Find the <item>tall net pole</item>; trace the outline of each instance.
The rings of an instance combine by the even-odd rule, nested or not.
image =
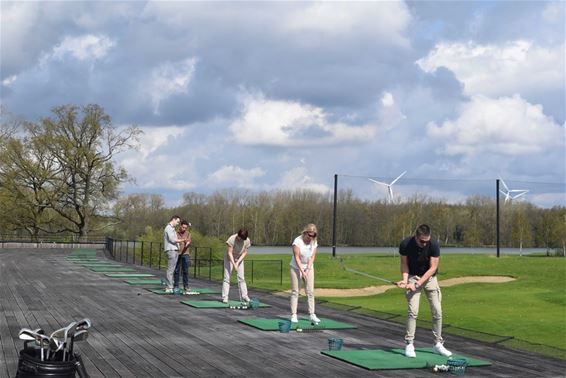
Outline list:
[[[337,206],[337,198],[338,176],[336,173],[334,176],[334,188],[333,209],[333,218],[332,239],[332,256],[335,257],[336,255],[336,228]]]
[[[500,194],[499,196],[500,190],[500,180],[496,178],[496,242],[497,258],[501,257],[500,256]]]

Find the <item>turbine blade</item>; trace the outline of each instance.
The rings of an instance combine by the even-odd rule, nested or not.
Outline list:
[[[512,199],[516,199],[526,194],[527,194],[528,190],[524,190],[526,191],[523,191],[520,193],[512,197]]]
[[[407,171],[405,171],[401,174],[388,185],[392,185],[399,180],[402,176],[406,174]]]
[[[388,186],[389,184],[374,180],[370,178],[367,179],[375,183],[383,185]]]
[[[500,180],[506,190],[509,191],[509,189],[505,182],[504,181],[500,176],[499,178]]]

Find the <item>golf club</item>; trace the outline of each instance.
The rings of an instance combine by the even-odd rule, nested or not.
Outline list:
[[[70,338],[74,336],[76,330],[77,324],[76,322],[71,322],[68,326],[55,331],[51,334],[50,338],[56,340],[57,348],[55,352],[52,356],[52,360],[54,358],[56,353],[63,350],[62,361],[65,361],[66,355],[66,347],[70,340]],[[54,346],[56,344],[50,344]]]
[[[48,337],[41,333],[35,332],[39,331],[43,332],[43,330],[39,329],[35,331],[26,328],[24,328],[19,331],[19,339],[24,340],[24,348],[26,348],[28,342],[34,340],[39,347],[40,347],[40,351],[41,361],[44,361],[44,348],[49,345],[49,337]]]
[[[386,279],[369,274],[352,269],[346,267],[342,258],[340,260],[340,265],[342,269],[349,272],[364,276],[384,282],[398,286],[396,285],[398,284],[394,281]]]
[[[86,329],[81,329],[83,330],[78,330],[71,339],[70,342],[68,355],[70,359],[71,357],[72,359],[74,347],[74,343],[77,341],[83,341],[87,340],[88,336],[88,330]]]

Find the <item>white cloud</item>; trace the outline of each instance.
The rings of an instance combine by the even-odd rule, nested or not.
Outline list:
[[[207,177],[210,184],[233,185],[240,187],[254,187],[254,179],[263,176],[267,173],[262,169],[258,167],[250,169],[245,169],[237,166],[229,165],[221,168],[212,173]]]
[[[479,95],[472,97],[471,101],[463,105],[457,119],[443,122],[440,126],[433,122],[427,124],[427,132],[428,136],[442,142],[444,146],[442,152],[451,155],[480,155],[488,153],[508,155],[517,155],[541,153],[548,149],[564,144],[564,127],[554,122],[552,118],[545,115],[541,106],[528,103],[518,95],[494,99]]]
[[[394,97],[392,93],[385,91],[381,99],[378,114],[378,124],[386,130],[390,130],[394,128],[407,118],[402,112],[397,105]]]
[[[171,96],[188,92],[188,87],[194,74],[197,60],[194,58],[189,58],[179,62],[166,62],[153,69],[150,75],[149,83],[144,86],[144,91],[148,92],[154,108],[154,113],[158,115],[161,102]]]
[[[327,194],[331,189],[326,185],[314,182],[314,180],[308,175],[308,171],[306,167],[300,166],[291,169],[284,173],[280,180],[276,183],[275,189],[300,190],[308,190],[324,194]]]
[[[465,43],[439,43],[427,56],[416,61],[417,65],[426,72],[433,72],[440,67],[445,67],[454,72],[456,76],[464,85],[467,94],[482,94],[491,96],[510,95],[530,90],[546,91],[550,89],[564,88],[565,74],[564,51],[564,44],[550,48],[543,48],[523,39],[509,42],[504,45],[482,45],[471,42]]]
[[[97,35],[87,34],[89,35],[75,36],[66,36],[61,43],[53,48],[52,57],[61,59],[67,55],[70,55],[79,60],[100,59],[107,55],[110,49],[116,45],[116,42],[108,37],[103,35]]]
[[[186,129],[179,126],[169,126],[167,127],[144,127],[140,128],[143,132],[140,138],[140,152],[143,158],[147,158],[151,154],[162,147],[167,147],[168,143],[172,141],[173,139],[182,137]]]
[[[2,81],[2,85],[6,86],[7,87],[11,86],[17,79],[17,75],[13,75],[8,77]]]
[[[170,126],[168,127],[141,127],[143,133],[140,137],[138,150],[132,150],[120,155],[120,163],[132,176],[138,179],[137,186],[144,188],[167,188],[179,190],[187,190],[196,187],[190,173],[191,161],[183,160],[183,156],[178,154],[179,146],[186,133],[186,128],[178,126]],[[187,159],[192,155],[188,154]]]
[[[320,32],[328,36],[339,37],[357,35],[369,35],[377,39],[394,44],[406,46],[408,43],[402,34],[411,21],[411,14],[405,3],[401,1],[388,1],[375,3],[361,2],[323,2],[297,3],[304,6],[297,7],[287,15],[282,24],[285,29],[302,33],[309,32]]]
[[[381,104],[385,107],[390,107],[394,105],[395,103],[395,101],[393,95],[389,92],[384,92],[384,93],[381,100]]]
[[[373,137],[375,133],[375,127],[370,125],[358,126],[352,126],[339,122],[330,122],[322,108],[291,101],[283,101],[269,100],[261,96],[245,96],[243,103],[243,113],[240,119],[233,121],[229,127],[237,143],[251,145],[298,146],[313,146],[366,140]]]

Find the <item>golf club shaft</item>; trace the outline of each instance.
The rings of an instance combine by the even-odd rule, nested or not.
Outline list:
[[[340,259],[340,264],[343,269],[349,272],[354,273],[360,275],[366,276],[366,277],[378,280],[395,285],[396,285],[396,282],[386,279],[372,275],[362,272],[352,269],[346,267],[344,263],[343,259]]]
[[[395,285],[396,285],[396,282],[382,278],[372,275],[362,272],[353,269],[347,268],[345,266],[345,270],[356,274],[361,275],[378,280]]]

